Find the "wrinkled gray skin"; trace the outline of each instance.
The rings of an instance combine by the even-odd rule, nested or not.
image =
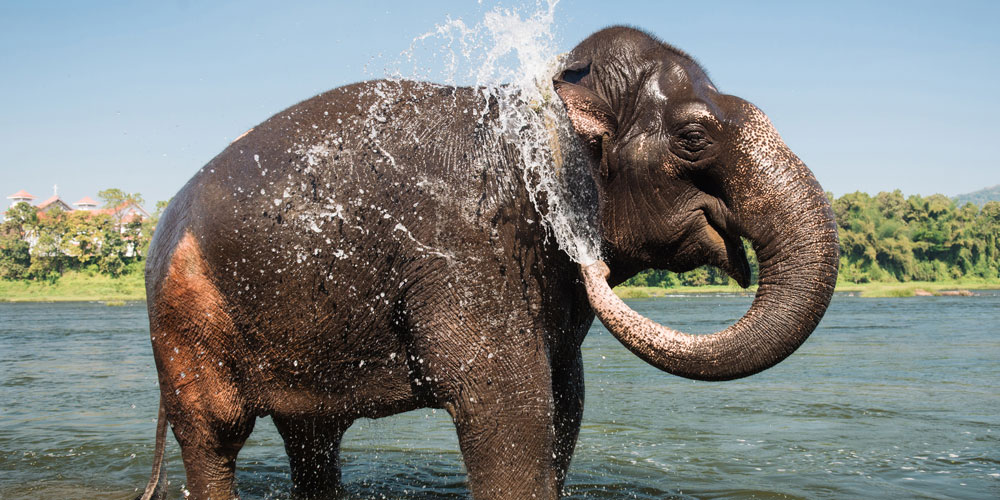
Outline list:
[[[191,498],[232,498],[236,456],[258,417],[271,416],[286,443],[296,495],[311,498],[333,494],[340,484],[339,443],[345,429],[358,417],[376,418],[422,407],[446,408],[455,423],[473,498],[556,498],[564,481],[580,425],[584,393],[580,346],[596,312],[627,347],[654,366],[689,378],[719,380],[747,376],[775,364],[797,348],[823,316],[836,280],[837,244],[834,220],[823,192],[807,168],[788,150],[763,114],[747,102],[718,92],[698,65],[686,55],[636,30],[612,28],[596,33],[575,48],[553,84],[573,127],[559,142],[582,147],[585,157],[562,167],[589,172],[582,199],[594,199],[605,261],[581,268],[556,246],[523,184],[524,166],[515,144],[497,134],[498,101],[485,106],[475,90],[409,82],[368,82],[335,89],[276,114],[214,158],[177,194],[160,221],[147,264],[147,290],[153,347],[161,389],[160,457],[168,421],[181,447]],[[739,237],[750,239],[761,261],[760,287],[750,312],[732,327],[713,336],[687,336],[639,317],[614,297],[609,288],[647,267],[686,270],[705,264],[720,266],[745,286],[749,272]],[[154,496],[155,474],[146,497]]]

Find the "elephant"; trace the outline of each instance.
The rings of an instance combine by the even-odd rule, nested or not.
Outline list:
[[[419,408],[446,409],[455,425],[473,499],[559,497],[580,429],[584,398],[581,345],[596,315],[629,350],[662,371],[697,380],[730,380],[755,374],[791,355],[819,324],[834,291],[839,255],[836,224],[826,195],[806,165],[786,146],[764,113],[744,99],[719,92],[694,58],[636,28],[610,27],[592,34],[562,58],[550,81],[551,100],[541,103],[498,98],[479,89],[403,80],[368,81],[336,88],[281,111],[236,140],[195,174],[171,201],[157,225],[145,269],[150,332],[160,391],[154,472],[143,498],[158,497],[167,426],[180,444],[190,498],[235,498],[236,457],[259,417],[270,416],[285,443],[295,497],[321,499],[341,491],[339,448],[344,431],[358,418],[379,418]],[[748,240],[759,258],[759,286],[748,312],[731,327],[711,335],[687,335],[641,317],[614,295],[612,288],[645,269],[687,270],[713,264],[746,288],[751,278],[742,239]],[[508,107],[557,109],[558,123],[548,127],[552,146],[568,153],[546,168],[582,173],[574,195],[598,239],[599,255],[591,260],[572,257],[553,234],[550,192],[534,190],[523,146],[499,129]]]

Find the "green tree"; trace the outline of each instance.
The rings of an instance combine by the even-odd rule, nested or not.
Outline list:
[[[157,221],[161,216],[168,206],[172,198],[169,200],[160,200],[156,202],[155,206],[155,210],[152,218]]]
[[[75,259],[78,266],[84,266],[92,264],[96,264],[96,260],[100,257],[105,232],[114,226],[109,215],[83,211],[77,211],[70,214],[67,221],[67,232],[63,240],[62,250],[66,255]]]
[[[117,188],[110,188],[98,192],[98,196],[104,203],[104,208],[109,209],[115,224],[120,227],[123,222],[122,218],[129,206],[133,204],[140,207],[144,202],[140,193],[127,193]]]
[[[0,279],[13,280],[27,278],[29,268],[31,263],[30,250],[30,245],[25,241],[15,235],[9,234],[2,234],[0,237]]]
[[[121,233],[127,249],[125,256],[129,256],[134,260],[141,258],[144,254],[146,248],[148,248],[148,239],[145,234],[144,229],[144,222],[138,218],[134,218],[124,223],[122,227]]]
[[[31,250],[32,259],[29,268],[29,275],[35,279],[53,281],[57,280],[62,273],[68,259],[62,249],[63,241],[68,229],[67,214],[57,206],[45,213],[37,216],[38,221],[32,236],[34,241]]]
[[[97,257],[97,265],[100,272],[115,277],[119,276],[126,270],[126,264],[127,244],[120,231],[113,223],[107,227],[102,228],[102,244],[100,249],[100,253]]]
[[[159,219],[168,206],[170,200],[161,200],[156,202],[154,211],[151,217],[144,220],[141,225],[137,249],[138,256],[144,256],[147,254],[149,245]]]
[[[3,223],[1,227],[4,234],[12,234],[22,239],[26,238],[38,225],[38,214],[36,208],[26,203],[17,203],[6,211]]]

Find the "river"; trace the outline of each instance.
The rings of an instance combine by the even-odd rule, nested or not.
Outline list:
[[[765,498],[875,498],[996,499],[1000,495],[1000,291],[984,291],[979,296],[866,299],[838,293],[818,330],[794,355],[772,369],[747,379],[722,383],[694,382],[663,374],[632,355],[596,321],[584,346],[587,397],[584,421],[569,478],[568,498],[708,499]],[[152,459],[157,401],[156,375],[149,343],[145,306],[140,303],[117,307],[86,303],[59,304],[0,304],[0,499],[69,498],[131,498],[145,485]],[[347,498],[468,498],[462,463],[452,423],[444,411],[421,410],[381,420],[356,422],[344,439],[343,454]],[[281,441],[269,420],[262,419],[239,458],[238,482],[243,498],[288,498],[290,479]],[[751,298],[739,296],[684,296],[628,301],[639,312],[673,327],[707,333],[728,324],[746,311]],[[171,436],[168,454],[171,495],[179,499],[184,478],[178,448]]]

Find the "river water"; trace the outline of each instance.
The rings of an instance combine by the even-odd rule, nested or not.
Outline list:
[[[569,478],[569,498],[919,498],[994,499],[1000,497],[1000,292],[985,292],[976,297],[865,299],[838,293],[817,332],[791,357],[771,370],[747,379],[722,383],[694,382],[660,373],[629,353],[597,322],[584,345],[587,397],[584,422]],[[0,304],[0,499],[69,498],[131,498],[148,478],[153,450],[157,392],[144,304],[110,307],[99,304]],[[347,498],[468,498],[462,462],[452,424],[444,411],[421,410],[381,420],[356,422],[345,439],[343,453]],[[288,498],[290,483],[283,445],[269,420],[262,418],[240,456],[238,479],[243,498]],[[709,332],[728,324],[748,309],[749,296],[687,296],[629,301],[634,309],[656,320],[695,332]],[[168,445],[170,489],[180,499],[184,475],[175,441]]]

